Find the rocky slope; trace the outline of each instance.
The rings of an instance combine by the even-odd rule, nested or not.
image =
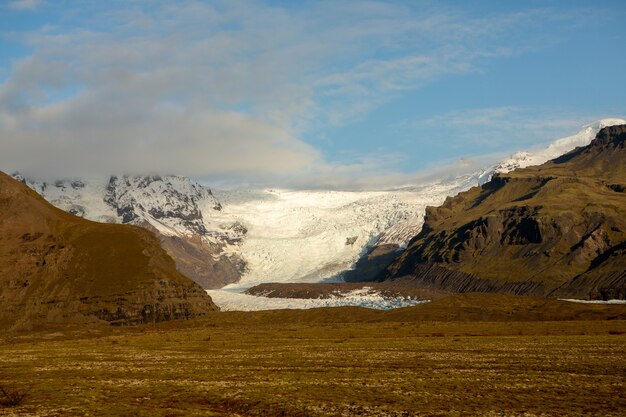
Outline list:
[[[626,298],[626,125],[602,128],[591,144],[577,149],[542,165],[494,175],[491,181],[450,198],[440,207],[427,209],[423,229],[410,243],[408,247],[387,269],[385,278],[413,277],[415,285],[425,288],[459,292],[482,291],[562,297],[591,298]]]
[[[561,138],[556,140],[544,148],[533,151],[519,151],[498,163],[466,176],[459,177],[447,182],[450,186],[441,193],[441,200],[434,205],[442,204],[446,196],[452,196],[476,186],[481,186],[490,180],[494,174],[505,174],[516,169],[542,164],[550,160],[560,156],[578,147],[588,145],[596,136],[601,129],[610,126],[626,124],[626,120],[620,119],[608,118],[599,120],[593,123],[583,126],[581,130],[573,135]],[[421,217],[405,220],[401,220],[384,231],[362,254],[358,261],[354,264],[353,268],[342,273],[342,278],[349,282],[358,282],[378,280],[385,269],[398,255],[397,251],[401,249],[416,235],[422,230],[424,207],[420,206]],[[416,188],[415,193],[420,193],[423,191]]]
[[[36,181],[14,173],[15,178],[28,185],[54,205],[70,213],[98,222],[132,224],[144,227],[156,233],[166,251],[176,262],[178,270],[205,288],[217,288],[238,281],[245,270],[245,263],[237,253],[227,249],[238,245],[247,230],[235,222],[218,222],[214,220],[223,207],[209,189],[187,178],[175,176],[112,176],[106,180],[100,179]]]
[[[100,320],[122,325],[185,318],[202,315],[217,308],[200,287],[178,272],[172,259],[165,253],[152,233],[140,227],[95,223],[57,209],[28,187],[0,172],[0,327],[25,328],[42,322]]]

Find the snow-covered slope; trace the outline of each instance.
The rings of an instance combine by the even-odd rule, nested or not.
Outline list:
[[[615,125],[626,124],[626,120],[606,118],[585,126],[577,133],[571,136],[565,137],[557,140],[545,148],[536,152],[528,152],[520,151],[513,154],[510,158],[506,159],[493,167],[493,172],[506,173],[518,168],[524,168],[529,166],[540,165],[550,160],[558,157],[576,148],[588,145],[602,128]]]
[[[107,184],[103,200],[108,206],[116,209],[117,215],[121,217],[122,223],[137,223],[146,222],[165,235],[206,235],[207,231],[202,212],[208,213],[213,210],[220,210],[221,206],[210,190],[187,178],[175,176],[162,177],[158,176],[134,177],[124,176],[120,177],[112,176]]]
[[[238,286],[247,287],[264,282],[316,282],[334,275],[350,267],[359,257],[365,246],[372,243],[385,231],[394,230],[385,240],[403,244],[423,221],[424,206],[441,203],[453,185],[446,186],[438,185],[422,188],[420,193],[413,190],[360,192],[270,190],[260,191],[215,191],[224,206],[220,216],[237,220],[249,231],[238,249],[247,263],[247,270]]]
[[[112,176],[108,178],[98,178],[74,180],[38,181],[15,174],[15,178],[23,182],[36,191],[54,205],[69,212],[95,221],[102,222],[143,225],[148,224],[164,235],[192,236],[197,234],[208,235],[208,230],[221,227],[211,222],[211,212],[221,210],[221,205],[209,189],[185,177],[173,176]]]

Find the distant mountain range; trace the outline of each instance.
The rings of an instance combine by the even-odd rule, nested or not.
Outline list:
[[[521,165],[518,161],[495,173],[489,182],[447,199],[440,207],[427,207],[424,225],[420,233],[411,240],[406,250],[394,259],[382,277],[386,279],[412,279],[416,287],[455,292],[500,292],[527,295],[601,299],[626,298],[626,124],[602,128],[592,142],[543,164],[509,172],[508,167],[525,165],[527,161],[537,161],[537,157],[525,156]]]
[[[140,227],[124,225],[95,223],[67,213],[54,207],[25,185],[0,172],[0,328],[28,329],[39,324],[53,322],[90,322],[101,320],[119,325],[154,322],[198,316],[217,309],[208,296],[199,286],[178,272],[174,262],[161,247],[152,233]]]
[[[602,127],[626,122],[618,119],[605,119],[584,127],[578,134],[557,141],[542,151],[532,153],[518,152],[508,159],[478,172],[425,185],[384,191],[345,192],[337,191],[243,190],[216,191],[216,196],[207,188],[187,178],[174,176],[115,176],[97,179],[35,180],[18,174],[13,175],[59,208],[94,221],[138,225],[156,232],[164,248],[175,259],[178,270],[206,288],[219,288],[232,283],[245,287],[264,282],[314,282],[339,276],[360,260],[362,264],[374,250],[391,256],[421,230],[426,206],[441,204],[446,197],[487,182],[494,173],[505,173],[516,168],[542,163],[579,146],[588,144]]]

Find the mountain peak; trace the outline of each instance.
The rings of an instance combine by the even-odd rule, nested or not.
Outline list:
[[[610,143],[618,145],[623,144],[626,139],[626,121],[624,124],[604,127],[598,134],[595,141],[599,145],[605,146]]]
[[[507,173],[515,169],[524,168],[531,166],[540,165],[550,160],[561,156],[577,148],[589,145],[597,136],[600,131],[612,126],[626,124],[626,120],[615,118],[605,118],[583,126],[580,131],[573,135],[558,139],[543,149],[535,152],[517,152],[513,154],[508,158],[502,161],[493,168],[493,173]]]
[[[619,118],[605,118],[596,121],[587,125],[583,126],[583,129],[589,129],[593,131],[598,132],[606,127],[609,127],[618,125],[622,125],[626,124],[626,120]]]

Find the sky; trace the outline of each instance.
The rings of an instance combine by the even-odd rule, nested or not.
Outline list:
[[[601,118],[626,116],[626,3],[622,1],[376,1],[196,1],[0,0],[0,170],[45,178],[154,173],[186,175],[208,184],[266,184],[305,188],[381,188],[418,182],[429,172],[459,172],[494,162],[516,151],[537,148]]]

